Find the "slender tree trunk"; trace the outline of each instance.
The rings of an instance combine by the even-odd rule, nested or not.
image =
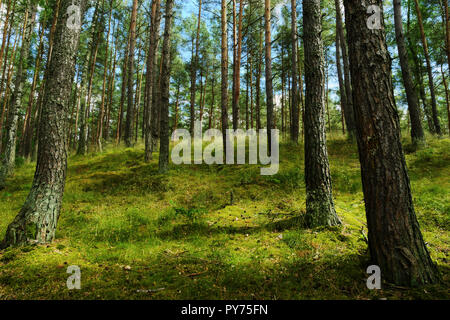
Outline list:
[[[450,68],[450,26],[449,7],[448,2],[447,0],[443,0],[444,10],[444,15],[445,21],[444,25],[446,30],[446,50],[448,67]]]
[[[128,70],[127,71],[128,65],[128,54],[130,47],[130,33],[128,36],[127,45],[124,52],[123,64],[122,69],[122,73],[121,96],[119,106],[118,118],[116,132],[116,145],[118,145],[122,138],[123,134],[124,120],[123,122],[124,114],[124,109],[126,90],[127,86]]]
[[[291,69],[292,77],[292,121],[291,141],[298,143],[299,133],[299,116],[298,97],[297,74],[297,21],[296,0],[291,0],[291,23],[292,57],[292,71]]]
[[[3,160],[2,158],[2,167],[0,170],[0,189],[4,188],[6,178],[13,173],[15,165],[17,135],[19,115],[24,87],[24,83],[26,80],[27,65],[30,48],[32,33],[34,29],[35,18],[38,5],[34,4],[26,10],[23,34],[18,67],[14,84],[14,90],[11,98],[11,102],[8,109],[8,118],[6,124],[6,141]]]
[[[152,121],[152,109],[157,106],[152,105],[152,98],[155,93],[153,92],[154,74],[154,69],[156,61],[157,40],[159,36],[159,29],[161,12],[160,7],[160,0],[152,0],[152,11],[149,39],[149,46],[147,60],[147,67],[145,91],[146,91],[146,99],[144,108],[145,110],[145,118],[144,120],[145,124],[144,128],[145,134],[144,138],[145,142],[145,162],[149,162],[152,158],[152,127],[151,129]]]
[[[133,132],[134,118],[134,89],[133,91],[134,83],[134,60],[136,41],[136,24],[137,16],[138,0],[133,0],[132,14],[131,16],[129,32],[130,34],[130,46],[128,54],[128,61],[127,98],[127,113],[124,139],[127,147],[131,147],[132,145]]]
[[[271,147],[271,129],[274,129],[274,114],[273,91],[272,64],[271,51],[271,0],[265,0],[265,67],[266,83],[267,115],[268,145],[269,155],[272,152]]]
[[[111,31],[111,26],[113,6],[113,0],[110,0],[110,9],[108,23],[108,30],[106,39],[106,44],[105,53],[106,61],[104,67],[103,79],[102,90],[101,104],[98,117],[97,128],[97,133],[96,138],[99,151],[102,152],[103,125],[105,109],[106,93],[107,78],[107,74],[109,67],[109,63],[113,62],[108,61],[109,39]]]
[[[190,96],[190,130],[191,136],[193,136],[195,119],[195,113],[196,91],[196,84],[198,65],[198,56],[199,50],[200,34],[201,20],[202,4],[202,0],[199,0],[199,10],[197,22],[198,23],[197,28],[196,40],[195,45],[195,54],[192,61],[191,66],[191,86],[190,91],[191,89]]]
[[[162,52],[162,61],[163,59],[161,78],[161,115],[160,138],[159,172],[163,173],[168,171],[169,159],[169,145],[170,141],[169,122],[169,88],[170,84],[171,62],[170,54],[171,40],[171,31],[173,15],[173,10],[174,0],[166,0],[165,9],[165,19],[164,36]]]
[[[227,0],[222,0],[221,3],[221,116],[223,139],[223,148],[225,152],[226,140],[226,130],[228,130],[228,47],[227,14]]]
[[[420,117],[419,104],[417,94],[415,90],[410,71],[408,60],[408,56],[404,39],[401,6],[401,0],[394,0],[394,15],[396,39],[402,73],[403,81],[406,93],[411,124],[411,137],[414,144],[418,143],[425,139]]]
[[[32,86],[30,92],[27,111],[27,115],[24,124],[24,128],[22,136],[22,156],[26,158],[29,161],[31,158],[31,148],[33,132],[33,123],[36,119],[33,116],[34,95],[36,90],[42,57],[43,57],[43,50],[44,48],[43,37],[45,29],[45,25],[42,23],[41,27],[39,44],[38,51],[36,58]]]
[[[262,23],[261,23],[259,35],[259,42],[258,61],[257,65],[256,86],[256,102],[255,100],[256,108],[256,128],[258,132],[262,129],[261,120],[261,88],[262,66],[262,59],[263,51],[262,36],[263,28]]]
[[[320,0],[303,0],[304,45],[305,49],[305,78],[306,88],[305,123],[305,169],[306,191],[307,195],[306,202],[306,212],[307,222],[310,227],[329,226],[334,226],[341,223],[336,213],[332,195],[331,176],[329,166],[326,140],[325,125],[324,86],[324,53],[323,42],[321,37],[322,31],[321,3]]]
[[[240,106],[239,107],[240,89],[240,71],[241,67],[242,45],[242,31],[243,17],[244,5],[243,0],[239,0],[239,13],[237,29],[237,39],[236,43],[237,47],[233,50],[237,50],[235,55],[234,68],[234,81],[233,90],[234,88],[233,97],[232,107],[233,113],[233,129],[237,130],[239,126]],[[233,1],[234,5],[237,2]]]
[[[80,130],[77,154],[80,155],[85,155],[88,150],[88,130],[90,107],[92,90],[92,86],[95,69],[96,61],[100,39],[101,20],[99,16],[99,3],[97,2],[94,13],[92,29],[92,36],[89,53],[88,64],[83,75],[82,86],[82,92],[85,92],[81,104]],[[86,84],[88,89],[85,90]]]
[[[83,15],[85,4],[85,0],[62,0],[60,14],[56,31],[53,57],[50,66],[48,82],[45,93],[42,113],[41,130],[37,166],[31,190],[21,210],[14,220],[8,227],[5,238],[1,246],[5,247],[33,243],[50,243],[54,238],[61,207],[65,183],[67,163],[67,143],[66,118],[69,112],[67,103],[71,90],[71,85],[75,70],[76,56],[78,49],[78,42],[81,29],[69,29],[66,22],[69,17],[66,13],[69,6],[73,4],[79,6]]]
[[[344,135],[345,133],[345,128],[344,124],[345,114],[345,109],[347,108],[346,104],[347,100],[344,82],[343,80],[341,64],[340,47],[340,38],[338,32],[336,35],[336,62],[338,78],[339,86],[340,99],[342,118],[342,130]]]
[[[341,48],[342,57],[344,69],[345,96],[340,95],[342,100],[343,96],[346,99],[344,107],[344,116],[346,121],[348,137],[352,140],[354,139],[355,131],[355,125],[353,105],[352,96],[352,89],[350,75],[349,59],[348,57],[346,39],[344,32],[343,21],[341,9],[341,0],[335,0],[336,14],[336,22],[337,32],[339,35],[339,41]]]
[[[353,96],[356,116],[357,133],[368,228],[369,248],[373,262],[381,268],[384,279],[399,285],[412,286],[436,282],[439,278],[437,269],[431,260],[419,228],[413,205],[409,178],[401,142],[399,120],[395,105],[391,69],[391,62],[386,43],[383,15],[381,11],[381,20],[382,28],[378,30],[370,30],[367,26],[367,4],[357,0],[345,0],[347,31],[350,46],[351,70],[352,82],[355,92]],[[382,0],[377,0],[370,3],[383,8]],[[378,68],[372,68],[375,63]]]
[[[416,9],[421,36],[424,52],[426,63],[429,81],[430,92],[431,98],[431,108],[434,126],[436,131],[436,134],[441,135],[441,128],[438,116],[437,109],[437,105],[435,93],[434,83],[431,64],[428,48],[427,40],[425,35],[421,11],[419,5],[418,0],[414,0]]]
[[[444,72],[442,64],[441,65],[441,70],[443,81],[445,92],[446,104],[447,110],[448,120],[449,136],[450,134],[450,105],[449,90],[446,78],[446,76]]]

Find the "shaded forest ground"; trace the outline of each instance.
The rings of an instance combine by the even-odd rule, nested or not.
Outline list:
[[[407,157],[417,215],[432,257],[438,264],[444,280],[444,284],[418,289],[406,289],[386,284],[383,290],[371,291],[366,288],[366,268],[370,263],[365,238],[367,233],[357,148],[340,137],[329,140],[329,148],[336,208],[344,223],[342,227],[311,230],[303,228],[305,201],[303,146],[282,144],[280,172],[272,177],[261,176],[259,166],[172,166],[167,177],[157,173],[157,153],[151,164],[145,164],[142,145],[132,149],[111,148],[100,154],[70,158],[67,185],[56,241],[51,245],[0,251],[0,299],[347,299],[351,298],[362,299],[449,299],[450,269],[449,259],[450,237],[450,139],[435,140],[429,137],[428,146],[414,153],[408,153]],[[21,164],[5,190],[0,192],[0,237],[3,238],[7,226],[18,212],[31,186],[35,164]],[[69,291],[66,286],[68,265],[80,265],[82,289]],[[405,139],[405,150],[410,147]]]

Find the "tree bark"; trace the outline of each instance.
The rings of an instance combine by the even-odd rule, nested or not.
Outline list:
[[[152,137],[151,133],[152,109],[156,107],[152,105],[154,75],[154,69],[156,62],[156,57],[157,41],[159,34],[159,29],[161,12],[160,7],[161,3],[160,0],[152,0],[152,11],[149,39],[149,46],[147,58],[147,64],[146,83],[145,87],[146,97],[144,109],[145,120],[144,118],[145,125],[144,128],[145,134],[144,138],[145,142],[145,162],[149,163],[152,158]]]
[[[330,226],[340,225],[340,221],[336,213],[332,196],[331,178],[328,157],[326,140],[325,125],[324,86],[324,53],[323,42],[321,36],[322,28],[321,4],[320,0],[303,0],[304,45],[305,49],[305,72],[306,94],[305,117],[305,161],[306,199],[306,220],[309,227]]]
[[[171,31],[173,15],[173,10],[174,0],[166,0],[165,9],[165,21],[164,36],[162,52],[162,56],[163,62],[162,61],[161,86],[161,114],[160,139],[159,172],[164,173],[168,171],[169,159],[169,145],[170,141],[169,122],[169,90],[170,84],[171,62],[170,54],[171,40]]]
[[[297,21],[296,0],[291,0],[291,23],[292,57],[292,68],[291,72],[292,80],[292,113],[291,136],[291,140],[296,143],[298,143],[299,133],[299,109],[298,96],[297,73]]]
[[[226,132],[228,129],[228,47],[227,14],[227,0],[222,0],[221,3],[221,120],[222,124],[223,144],[224,153],[225,152],[226,140]]]
[[[49,75],[43,102],[42,116],[37,166],[31,190],[21,210],[12,223],[8,226],[5,238],[2,243],[2,247],[35,243],[50,243],[54,238],[61,207],[65,183],[67,163],[67,136],[66,123],[69,111],[68,102],[71,89],[71,85],[75,70],[76,57],[81,29],[71,29],[67,27],[68,13],[68,7],[73,4],[80,7],[81,15],[83,15],[85,7],[85,0],[62,0],[60,13],[56,30],[52,61],[49,67]]]
[[[128,54],[128,66],[127,70],[128,74],[127,85],[127,110],[125,130],[125,135],[124,137],[126,146],[131,148],[132,144],[133,135],[134,117],[134,93],[133,89],[134,85],[134,60],[136,41],[136,26],[137,14],[138,0],[133,0],[133,4],[129,30],[130,36],[130,46]]]
[[[273,86],[272,69],[271,46],[271,0],[265,0],[265,73],[266,79],[267,119],[267,128],[268,146],[269,154],[271,154],[271,129],[274,129],[274,119]]]
[[[358,0],[345,0],[348,42],[350,44],[351,72],[354,93],[353,97],[356,117],[357,135],[368,229],[369,248],[373,262],[381,268],[384,280],[403,286],[412,286],[436,282],[439,278],[437,269],[431,260],[420,231],[413,205],[409,178],[401,142],[399,119],[395,105],[391,69],[391,59],[387,48],[383,17],[382,0],[370,1],[381,8],[381,20],[382,28],[378,30],[370,30],[367,26],[367,4]]]

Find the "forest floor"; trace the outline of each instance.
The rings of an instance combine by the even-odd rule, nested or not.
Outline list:
[[[145,163],[142,145],[133,149],[111,148],[102,153],[82,157],[72,156],[69,161],[67,184],[56,240],[52,245],[0,250],[0,299],[382,299],[449,299],[450,269],[450,139],[429,139],[427,146],[414,153],[406,153],[416,212],[431,255],[443,276],[443,284],[417,289],[410,289],[384,284],[383,290],[368,290],[366,286],[366,269],[370,264],[366,240],[367,231],[357,148],[339,136],[328,141],[336,209],[343,222],[341,227],[309,230],[304,228],[305,196],[303,146],[281,145],[281,170],[276,176],[260,176],[260,166],[173,166],[166,177],[157,173],[157,153],[150,164]],[[0,195],[0,238],[4,237],[7,226],[18,212],[31,186],[35,164],[21,164]],[[67,268],[70,264],[81,267],[81,290],[67,290]]]

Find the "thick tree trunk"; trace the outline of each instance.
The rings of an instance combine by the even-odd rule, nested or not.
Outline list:
[[[394,0],[394,15],[396,39],[402,73],[403,81],[406,93],[411,124],[411,135],[413,143],[418,143],[425,139],[420,117],[419,102],[414,86],[411,75],[408,60],[408,56],[404,39],[402,17],[401,4],[401,0]]]
[[[0,170],[0,189],[4,188],[6,178],[13,173],[15,165],[17,135],[19,115],[24,87],[24,83],[26,80],[26,75],[28,59],[30,49],[31,39],[34,28],[37,6],[38,5],[34,4],[26,10],[25,17],[24,28],[18,66],[16,76],[14,83],[14,89],[8,111],[8,116],[6,124],[6,141],[3,159],[2,160],[2,166]]]
[[[429,82],[431,101],[431,105],[432,117],[436,134],[441,135],[441,128],[438,116],[437,109],[437,105],[435,93],[434,82],[432,71],[431,63],[429,54],[427,41],[424,30],[421,11],[419,5],[418,0],[414,0],[416,9],[421,36],[424,52]]]
[[[128,74],[127,85],[127,113],[126,118],[125,133],[124,137],[127,148],[132,146],[133,133],[134,119],[134,93],[133,89],[134,85],[134,60],[136,41],[136,26],[137,14],[138,0],[133,0],[132,14],[131,16],[129,32],[130,34],[130,46],[128,54],[128,66],[127,70]]]
[[[350,45],[351,71],[354,93],[354,102],[357,130],[357,136],[361,166],[368,228],[369,248],[373,262],[381,268],[383,279],[404,286],[418,285],[436,282],[439,278],[437,269],[431,260],[419,228],[413,205],[409,178],[401,142],[399,120],[395,105],[391,69],[391,61],[387,47],[384,25],[383,12],[381,18],[382,28],[378,30],[370,30],[367,26],[367,5],[358,0],[345,0],[348,41]],[[370,3],[383,8],[382,0],[377,0]]]
[[[174,0],[167,0],[165,6],[165,19],[164,36],[162,52],[162,58],[163,60],[161,76],[161,114],[160,139],[159,172],[164,173],[168,171],[169,161],[169,145],[170,141],[169,122],[169,88],[170,84],[171,62],[170,52],[171,44],[171,31],[173,16],[173,10]]]
[[[334,226],[341,223],[336,213],[332,196],[331,176],[328,159],[325,128],[324,83],[324,53],[323,42],[321,37],[322,27],[321,9],[320,0],[303,0],[303,11],[305,59],[305,72],[306,94],[305,117],[305,169],[306,191],[307,195],[306,204],[306,211],[307,223],[309,227],[328,226]]]
[[[68,100],[71,90],[71,85],[75,70],[76,57],[81,29],[71,29],[67,27],[67,21],[70,16],[66,13],[68,8],[71,4],[79,6],[83,15],[85,7],[85,0],[62,0],[60,13],[57,26],[52,60],[50,66],[48,81],[44,97],[43,106],[37,166],[31,190],[21,210],[14,220],[8,227],[2,247],[35,243],[47,243],[52,241],[55,236],[56,227],[60,212],[65,183],[67,163],[67,135],[66,124],[68,113]]]

